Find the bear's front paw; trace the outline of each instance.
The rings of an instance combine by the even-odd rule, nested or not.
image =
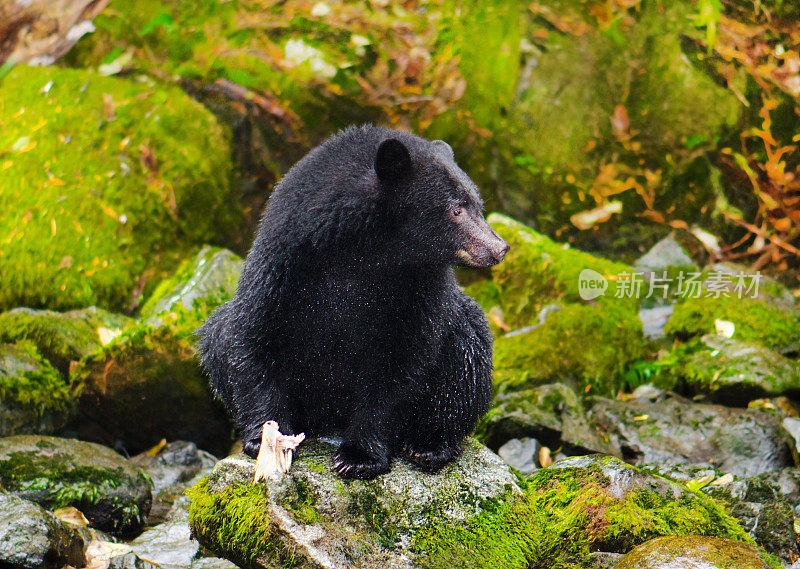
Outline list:
[[[447,446],[432,450],[426,450],[416,449],[411,443],[406,443],[403,447],[403,456],[409,461],[422,471],[431,473],[439,470],[458,456],[460,452],[460,447],[456,446]]]
[[[389,471],[390,465],[388,457],[376,455],[358,447],[343,443],[338,450],[333,456],[332,463],[332,470],[344,478],[352,478],[364,480],[370,480]]]
[[[259,438],[246,441],[243,442],[243,447],[242,452],[248,456],[255,459],[258,455],[260,450],[261,444],[261,438]]]

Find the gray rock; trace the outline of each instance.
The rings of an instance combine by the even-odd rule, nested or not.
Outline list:
[[[780,469],[793,464],[790,450],[793,442],[782,426],[779,417],[761,411],[729,408],[717,405],[697,404],[677,397],[658,402],[636,400],[618,401],[595,397],[588,417],[602,431],[607,432],[617,449],[614,454],[634,461],[638,464],[650,463],[691,464],[708,467],[746,477]]]
[[[497,394],[491,409],[483,419],[477,431],[478,437],[491,449],[498,449],[511,439],[530,437],[553,449],[562,447],[571,454],[584,454],[595,452],[611,454],[614,450],[603,437],[588,421],[583,407],[574,391],[562,383],[554,383],[519,391]]]
[[[235,569],[235,565],[229,561],[214,557],[201,557],[202,553],[199,543],[193,539],[190,528],[188,511],[189,501],[185,496],[179,496],[173,503],[170,510],[160,523],[148,528],[139,536],[130,543],[133,549],[133,553],[140,557],[156,564],[163,569]]]
[[[781,355],[775,351],[757,343],[742,341],[709,333],[701,338],[704,348],[694,352],[682,366],[682,374],[687,387],[691,392],[707,394],[715,401],[737,404],[745,404],[754,398],[800,392],[800,364]]]
[[[129,553],[111,558],[107,569],[158,569],[159,566],[148,561],[142,559],[133,553]]]
[[[0,485],[6,491],[49,508],[73,506],[81,511],[93,527],[118,535],[127,536],[140,532],[151,505],[151,484],[146,475],[112,450],[100,445],[70,439],[33,435],[21,435],[0,439]]]
[[[670,267],[696,267],[692,258],[675,239],[673,235],[669,235],[657,243],[646,253],[633,264],[634,268],[638,269],[661,270]]]
[[[130,462],[148,473],[154,484],[154,494],[158,494],[168,488],[178,485],[185,487],[202,472],[210,472],[217,460],[212,454],[198,449],[195,443],[186,441],[174,441],[167,444],[156,452],[147,451],[131,458]]]
[[[753,545],[724,538],[697,536],[666,536],[657,538],[640,545],[624,556],[618,563],[615,569],[768,569],[769,565],[761,552]]]
[[[176,441],[166,445],[156,453],[146,452],[129,460],[147,472],[154,482],[154,501],[145,531],[130,543],[137,556],[157,564],[163,569],[234,569],[234,565],[227,560],[211,557],[201,557],[202,551],[197,541],[192,538],[188,522],[188,499],[185,495],[185,490],[198,482],[200,478],[209,474],[216,462],[215,458],[207,452],[198,449],[194,442]]]
[[[80,567],[85,566],[84,541],[76,530],[57,519],[54,515],[33,503],[8,494],[0,493],[0,567],[12,569],[59,569],[65,565]]]
[[[674,305],[665,305],[639,310],[639,317],[642,323],[644,336],[648,339],[658,339],[666,336],[664,329],[674,310]]]
[[[535,439],[525,437],[521,439],[512,439],[503,445],[498,451],[498,455],[510,466],[517,469],[524,474],[530,474],[538,469],[537,462],[538,453],[541,448],[540,443]]]
[[[424,474],[397,460],[389,473],[371,481],[344,481],[330,471],[330,458],[335,446],[325,441],[309,441],[300,447],[297,459],[287,475],[267,481],[263,486],[251,486],[255,462],[243,455],[228,457],[216,465],[207,483],[191,492],[203,492],[204,499],[192,507],[192,531],[203,546],[239,564],[246,563],[250,567],[274,567],[273,563],[290,557],[293,563],[303,567],[350,568],[412,568],[410,546],[415,532],[435,519],[445,519],[454,523],[466,520],[480,512],[483,499],[495,497],[507,492],[519,492],[515,478],[501,459],[473,440],[468,440],[460,458],[435,474]],[[267,500],[265,516],[271,523],[240,539],[251,540],[241,543],[231,540],[221,544],[214,528],[227,523],[226,512],[248,507],[249,502],[240,493],[247,489],[261,501]],[[249,550],[247,545],[263,531],[267,533],[259,542],[269,544],[268,553]],[[224,511],[213,510],[214,496],[227,492]]]

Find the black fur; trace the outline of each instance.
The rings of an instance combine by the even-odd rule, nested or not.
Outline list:
[[[305,432],[308,436],[340,434],[344,439],[333,461],[333,469],[344,477],[371,478],[389,470],[392,457],[401,454],[426,471],[435,471],[459,454],[461,441],[487,409],[491,394],[492,337],[479,305],[459,289],[451,265],[488,266],[500,261],[508,247],[482,218],[482,203],[473,182],[455,165],[450,147],[441,141],[431,142],[407,133],[367,126],[343,131],[309,153],[280,182],[270,198],[233,299],[218,309],[198,331],[203,365],[215,391],[232,414],[249,455],[257,454],[263,422],[276,420],[283,434]]]

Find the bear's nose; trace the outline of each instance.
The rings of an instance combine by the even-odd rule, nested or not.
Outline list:
[[[506,242],[504,242],[504,245],[501,252],[499,256],[499,261],[502,261],[510,249],[510,245]]]
[[[510,248],[510,245],[497,235],[497,240],[493,244],[489,250],[492,257],[493,263],[491,264],[497,264],[501,262]]]

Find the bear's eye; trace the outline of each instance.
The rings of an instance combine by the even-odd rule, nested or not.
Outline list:
[[[452,215],[458,217],[456,216],[460,216],[462,212],[462,208],[460,206],[455,208],[452,211]]]

